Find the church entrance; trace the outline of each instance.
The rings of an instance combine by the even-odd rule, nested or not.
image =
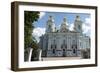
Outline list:
[[[77,47],[78,46],[74,45],[72,47],[73,51],[72,49],[73,53],[73,56],[77,56]]]
[[[66,55],[66,51],[67,50],[63,49],[63,57],[67,56]]]
[[[55,43],[55,41],[54,39],[54,44],[51,45],[52,53],[52,57],[55,57],[56,55],[56,49],[57,47]]]
[[[55,49],[53,49],[53,54],[55,54]]]

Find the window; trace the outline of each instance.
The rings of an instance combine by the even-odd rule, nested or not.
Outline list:
[[[63,45],[61,45],[61,48],[63,48]]]
[[[79,24],[78,27],[79,31],[81,28],[81,26]]]
[[[63,40],[63,44],[65,45],[65,40]]]
[[[53,54],[55,54],[55,49],[53,49]]]
[[[51,28],[51,25],[49,23],[48,28]]]
[[[55,44],[55,40],[53,40],[54,45]]]
[[[67,48],[67,45],[65,45],[65,48]]]
[[[55,44],[55,50],[57,46]]]
[[[81,41],[80,43],[80,48],[81,46]]]
[[[51,45],[51,50],[53,47],[53,45]]]
[[[75,40],[73,40],[73,46],[75,44]]]
[[[76,51],[77,50],[73,49],[73,53],[76,53]]]
[[[63,49],[63,52],[65,52],[65,49]]]

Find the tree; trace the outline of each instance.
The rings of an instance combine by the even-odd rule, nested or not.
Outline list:
[[[33,42],[32,38],[33,38],[32,33],[32,32],[34,28],[34,24],[31,24],[38,20],[39,16],[39,12],[35,11],[36,12],[32,11],[25,11],[24,14],[25,18],[24,16],[24,21],[25,25],[24,26],[24,47],[25,49],[29,47],[29,45]],[[33,43],[33,44],[34,44],[35,43]]]
[[[82,50],[82,58],[86,59],[90,58],[90,49],[85,49],[87,50]]]
[[[39,16],[39,12],[35,11],[25,11],[24,14],[24,50],[25,48],[24,53],[24,61],[28,61],[30,51],[29,53],[29,49],[30,50],[29,48],[31,48],[35,49],[39,47],[37,47],[38,45],[36,41],[35,42],[36,39],[32,36],[32,32],[34,28],[34,24],[32,24],[36,21],[38,21]],[[35,47],[33,47],[33,46],[34,46]]]

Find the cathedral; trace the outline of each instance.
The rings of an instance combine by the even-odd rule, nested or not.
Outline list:
[[[81,50],[90,49],[90,37],[83,34],[82,29],[82,25],[83,23],[80,17],[81,16],[76,16],[75,20],[74,21],[73,20],[74,24],[73,23],[74,27],[72,31],[71,30],[70,31],[67,23],[67,19],[65,17],[63,18],[59,29],[57,29],[56,25],[55,27],[55,22],[53,16],[49,16],[48,20],[46,22],[46,29],[45,34],[40,37],[40,43],[39,41],[40,47],[42,50],[42,56],[45,57],[81,57]]]

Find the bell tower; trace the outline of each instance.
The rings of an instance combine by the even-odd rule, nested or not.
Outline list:
[[[67,32],[68,31],[68,27],[66,17],[65,18],[64,16],[63,21],[60,27],[60,32]]]
[[[78,32],[82,34],[82,22],[80,18],[81,17],[77,15],[74,22],[74,31]]]
[[[49,16],[49,17],[46,24],[46,32],[55,32],[55,26],[53,16]]]

